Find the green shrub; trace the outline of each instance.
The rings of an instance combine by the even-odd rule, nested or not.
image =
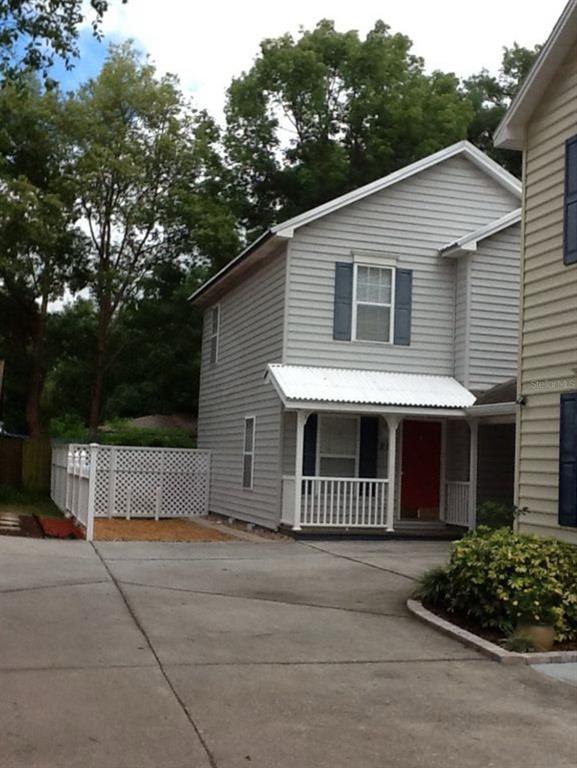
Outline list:
[[[577,547],[552,539],[514,533],[506,529],[492,531],[482,527],[453,545],[450,561],[446,568],[425,575],[421,583],[422,598],[426,604],[432,594],[432,605],[441,606],[449,612],[471,618],[483,627],[498,629],[509,636],[519,623],[553,624],[558,640],[577,639]]]
[[[506,527],[512,529],[516,516],[516,510],[515,506],[506,504],[496,501],[487,501],[478,506],[477,511],[477,522],[478,526],[485,526],[494,529]]]
[[[133,426],[122,420],[115,420],[108,423],[105,430],[100,428],[96,442],[105,445],[115,445],[190,448],[196,448],[196,439],[183,430],[175,429],[142,428]],[[76,415],[70,415],[51,420],[49,429],[51,437],[67,440],[76,443],[88,443],[92,442],[88,429]]]

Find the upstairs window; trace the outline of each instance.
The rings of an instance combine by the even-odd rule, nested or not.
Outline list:
[[[564,264],[571,264],[577,263],[577,135],[566,141],[565,164],[565,183],[564,206],[564,237],[563,246]]]
[[[219,334],[220,326],[220,305],[216,305],[210,312],[210,337],[210,363],[215,365],[218,361]]]
[[[249,489],[253,489],[254,469],[255,430],[256,419],[252,416],[245,418],[244,433],[243,456],[243,469],[242,482],[243,488]]]
[[[355,281],[353,321],[354,336],[356,340],[392,343],[393,337],[394,269],[387,267],[378,267],[355,264]]]

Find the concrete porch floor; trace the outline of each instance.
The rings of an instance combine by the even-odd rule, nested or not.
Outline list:
[[[404,605],[421,571],[446,559],[447,543],[419,541],[357,541],[186,543],[107,543],[66,542],[0,538],[0,720],[3,724],[0,765],[10,768],[230,768],[247,765],[263,768],[489,768],[574,767],[577,750],[577,688],[547,677],[528,667],[504,668],[413,620]]]

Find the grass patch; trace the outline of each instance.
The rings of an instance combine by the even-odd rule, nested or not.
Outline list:
[[[0,486],[0,512],[10,512],[21,515],[35,515],[59,518],[63,517],[61,512],[47,495],[38,492],[10,486]]]

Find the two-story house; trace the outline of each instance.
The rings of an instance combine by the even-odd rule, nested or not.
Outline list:
[[[190,297],[204,312],[198,446],[212,450],[211,511],[274,528],[283,525],[296,529],[357,528],[384,530],[447,524],[473,525],[477,500],[493,499],[512,502],[514,453],[514,403],[489,396],[483,404],[475,407],[476,396],[514,377],[516,371],[521,183],[468,142],[460,142],[390,175],[273,227]]]
[[[570,0],[496,134],[495,141],[498,146],[520,150],[524,153],[524,224],[521,265],[521,328],[519,353],[518,392],[521,404],[517,422],[517,445],[516,496],[518,505],[529,510],[520,520],[520,530],[559,537],[577,544],[577,115],[577,0]]]

